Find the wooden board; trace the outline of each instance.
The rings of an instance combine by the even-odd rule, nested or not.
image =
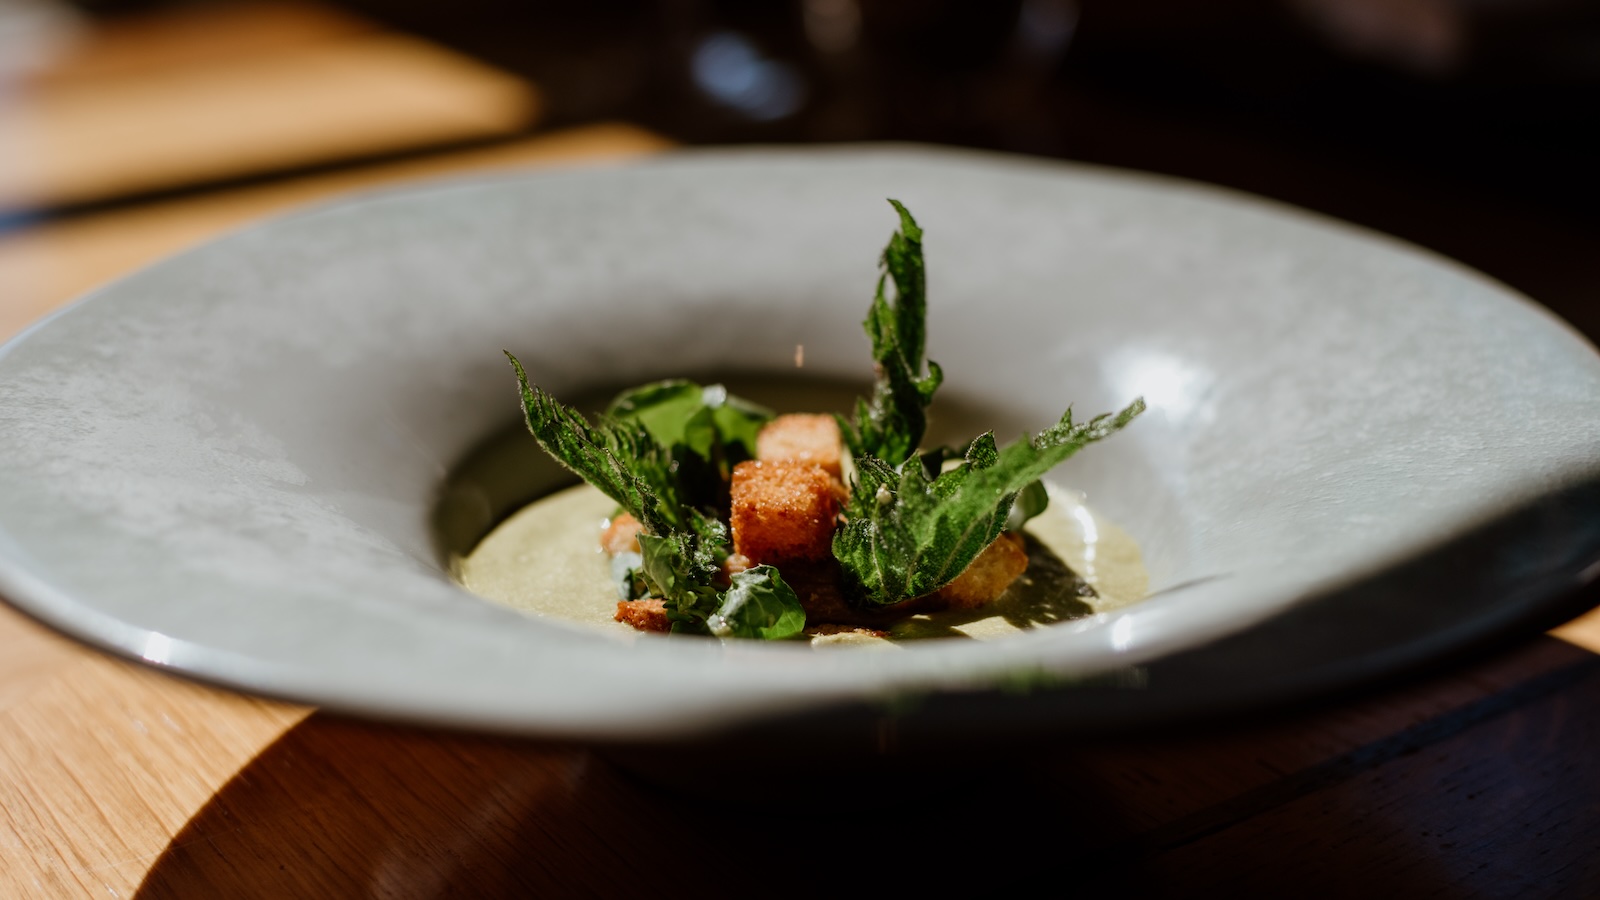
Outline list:
[[[0,212],[82,203],[430,145],[514,134],[534,123],[539,105],[536,89],[523,80],[413,37],[371,30],[332,14],[293,16],[265,5],[244,8],[166,32],[147,23],[128,25],[145,37],[147,52],[62,60],[58,75],[48,69],[4,95],[0,107]],[[138,43],[105,39],[112,49]]]
[[[664,149],[670,143],[652,133],[622,124],[601,124],[524,139],[490,147],[278,181],[263,185],[209,193],[50,222],[0,236],[0,339],[10,336],[63,302],[141,266],[268,215],[355,191],[456,173],[502,171],[532,166],[617,161]]]

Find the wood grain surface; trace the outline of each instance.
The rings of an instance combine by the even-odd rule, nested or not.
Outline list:
[[[1410,684],[1260,720],[1135,739],[1052,741],[999,749],[991,759],[888,758],[889,770],[842,771],[820,788],[800,789],[783,771],[745,791],[659,786],[629,767],[627,753],[355,721],[206,687],[91,651],[0,605],[0,897],[469,897],[683,895],[817,896],[850,885],[877,891],[945,895],[1015,889],[1088,896],[1222,896],[1589,897],[1600,895],[1600,655],[1600,615]],[[77,294],[148,262],[274,212],[363,188],[455,172],[626,159],[669,146],[660,136],[620,123],[529,135],[484,147],[202,190],[234,172],[272,172],[316,157],[366,158],[404,144],[520,129],[533,87],[317,5],[262,3],[187,7],[88,35],[75,55],[33,76],[36,90],[83,94],[83,123],[60,132],[69,149],[55,175],[13,179],[0,195],[58,204],[179,185],[184,194],[71,212],[0,232],[0,337],[9,336]],[[225,98],[184,87],[211,74],[254,103],[252,129],[274,153],[218,142],[206,152],[153,153],[116,175],[88,148],[118,120],[208,123]],[[306,83],[272,74],[284,59],[325,60],[328,71],[354,72],[347,95],[331,89],[309,114],[334,134],[306,135],[296,113]],[[335,109],[370,98],[387,113],[345,116]],[[113,102],[99,87],[126,79],[131,86]]]
[[[99,654],[49,631],[0,605],[0,860],[0,896],[129,896],[138,890],[153,862],[186,846],[186,824],[211,796],[311,710],[214,690]],[[621,160],[662,149],[668,142],[648,132],[623,125],[596,125],[533,137],[486,148],[193,196],[68,218],[0,235],[0,340],[82,291],[222,231],[277,211],[355,190],[454,173]],[[347,896],[348,881],[332,894],[326,873],[286,895]],[[293,789],[303,797],[325,797],[329,784],[302,784]],[[348,859],[317,859],[338,874]],[[256,896],[286,896],[269,881]],[[306,848],[271,848],[274,866],[281,852]],[[248,828],[248,842],[260,843],[262,834]],[[443,778],[453,784],[463,774],[457,768]],[[220,839],[207,825],[204,842]],[[238,822],[221,833],[240,834]],[[345,762],[360,762],[365,748]]]
[[[58,74],[42,74],[0,94],[0,212],[79,203],[432,144],[514,134],[532,123],[538,110],[537,92],[524,81],[416,38],[375,31],[326,11],[313,13],[304,7],[223,7],[199,28],[188,22],[169,36],[155,22],[129,22],[135,38],[106,37],[103,43],[121,51],[112,59],[95,65],[94,43],[62,61]],[[156,45],[146,54],[132,51],[141,33]]]
[[[1063,873],[1093,892],[1288,892],[1347,897],[1383,878],[1387,896],[1581,896],[1600,879],[1600,776],[1590,764],[1600,700],[1600,657],[1547,637],[1470,668],[1384,694],[1263,724],[1173,737],[1018,748],[1015,758],[977,767],[916,762],[915,778],[842,778],[825,793],[774,790],[758,804],[655,786],[589,749],[358,722],[205,688],[77,648],[9,614],[0,617],[0,643],[29,648],[32,670],[3,672],[9,688],[0,716],[0,846],[6,858],[0,890],[26,896],[504,896],[642,893],[812,895],[845,881],[877,889],[981,890],[999,883],[1058,885]],[[821,858],[821,865],[796,864],[776,879],[773,860]],[[871,851],[837,852],[866,834]]]
[[[490,172],[532,166],[617,161],[664,149],[670,143],[652,133],[619,123],[587,126],[475,149],[274,181],[267,184],[204,193],[54,220],[0,235],[0,335],[9,336],[62,303],[138,267],[268,215],[357,191],[403,182],[470,172]]]

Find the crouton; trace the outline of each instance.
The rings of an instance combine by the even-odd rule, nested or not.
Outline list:
[[[619,514],[612,519],[601,535],[600,542],[602,549],[608,554],[613,556],[624,553],[638,553],[642,551],[637,537],[643,530],[643,525],[632,515],[624,512]]]
[[[830,559],[838,507],[832,476],[819,466],[795,461],[745,461],[737,465],[732,472],[730,525],[734,552],[748,558],[753,565],[789,562]]]
[[[756,459],[763,461],[797,461],[819,466],[836,478],[841,477],[841,436],[837,422],[831,415],[815,414],[788,414],[777,417],[763,427],[757,438]]]
[[[659,598],[648,598],[635,600],[618,602],[614,617],[616,621],[625,623],[639,630],[665,633],[670,631],[671,623],[666,613],[665,601]]]
[[[979,554],[957,578],[934,593],[933,598],[953,609],[971,609],[979,607],[999,597],[1027,568],[1028,560],[1022,535],[1012,532],[1005,532]]]

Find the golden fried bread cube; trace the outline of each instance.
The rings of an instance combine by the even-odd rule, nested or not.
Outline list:
[[[819,466],[796,461],[747,461],[737,464],[732,472],[730,529],[735,553],[743,555],[756,565],[831,558],[831,548],[838,507],[832,476]]]
[[[643,525],[629,513],[624,512],[618,514],[612,519],[603,532],[600,539],[602,549],[608,554],[613,556],[623,553],[639,553],[641,548],[636,536],[643,531]]]
[[[804,462],[819,466],[836,478],[841,474],[842,443],[838,424],[832,415],[812,414],[787,414],[777,417],[765,425],[758,435],[756,458],[762,461],[779,461],[786,460]]]
[[[934,597],[943,602],[953,609],[972,609],[983,605],[999,597],[1027,568],[1028,560],[1022,536],[1014,532],[1005,532],[979,554],[957,578],[934,593]]]
[[[618,602],[614,618],[617,622],[623,622],[641,631],[669,632],[672,626],[666,611],[665,601],[659,598],[646,598],[635,600]]]

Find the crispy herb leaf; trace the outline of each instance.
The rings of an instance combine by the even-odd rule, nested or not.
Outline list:
[[[991,434],[981,435],[967,448],[962,465],[932,477],[921,464],[896,467],[872,457],[856,460],[857,477],[847,508],[848,522],[835,533],[833,551],[856,590],[855,601],[868,606],[882,606],[930,593],[955,579],[1004,528],[1018,494],[1076,451],[1123,428],[1145,409],[1141,398],[1116,415],[1101,415],[1086,423],[1074,423],[1070,408],[1059,422],[1031,439],[1023,439],[997,451]]]
[[[901,228],[891,236],[880,261],[885,273],[879,277],[873,302],[863,324],[872,344],[877,377],[870,400],[858,400],[852,420],[839,419],[845,443],[854,457],[874,457],[898,465],[916,450],[926,430],[926,411],[944,375],[936,363],[927,362],[928,374],[923,375],[926,332],[926,279],[922,248],[922,231],[903,204],[890,200],[901,219]],[[889,279],[895,284],[895,298],[891,304],[884,292]]]
[[[641,533],[639,537],[643,559],[642,574],[651,594],[665,600],[674,633],[707,633],[706,619],[720,607],[721,601],[714,582],[720,573],[720,558],[725,555],[727,531],[720,522],[691,510],[687,528],[662,535]]]
[[[721,596],[721,605],[706,621],[711,634],[721,637],[742,637],[774,640],[788,638],[800,633],[805,625],[806,616],[795,591],[783,581],[777,569],[769,565],[762,565],[734,574],[730,588]]]
[[[610,497],[642,523],[651,534],[668,534],[686,524],[669,453],[658,445],[641,425],[602,418],[592,426],[576,411],[560,403],[529,380],[521,363],[508,351],[507,355],[517,375],[526,424],[538,442],[553,458]]]
[[[715,588],[729,544],[726,526],[698,510],[705,492],[696,479],[721,486],[720,468],[754,454],[755,435],[772,414],[758,406],[729,395],[719,384],[705,388],[682,379],[646,385],[622,393],[593,425],[530,382],[519,360],[506,353],[518,377],[523,408],[530,431],[551,456],[617,502],[644,525],[639,554],[619,554],[613,561],[613,575],[623,600],[647,594],[664,598],[673,632],[707,634],[712,616],[721,632],[746,637],[786,638],[804,628],[804,614],[792,589],[769,567],[756,567],[724,594]]]

